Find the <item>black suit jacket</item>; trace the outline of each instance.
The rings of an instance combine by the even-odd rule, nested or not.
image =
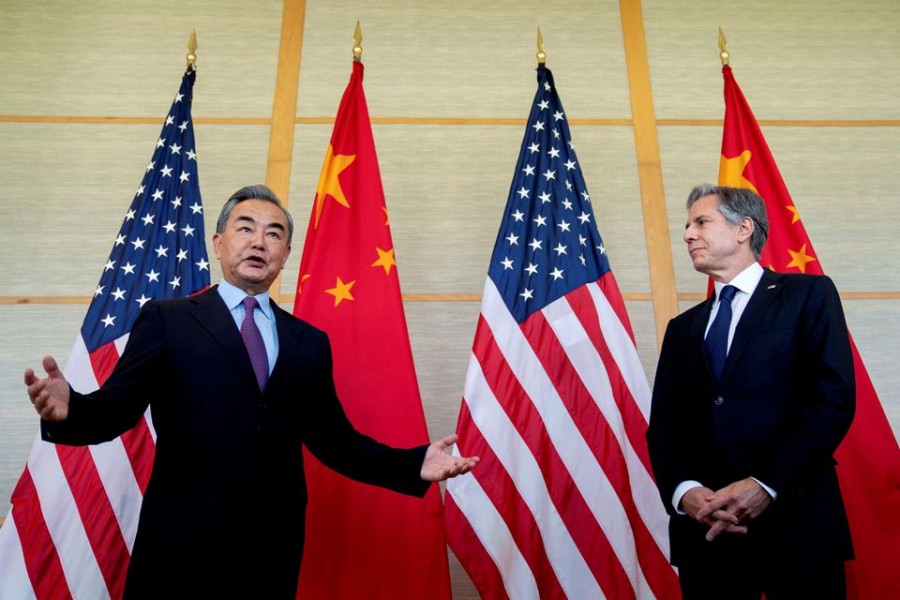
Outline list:
[[[707,527],[675,511],[671,501],[677,484],[693,479],[714,490],[751,475],[775,490],[778,497],[749,528],[748,539],[774,552],[820,552],[851,559],[852,546],[832,456],[850,425],[855,410],[855,383],[849,337],[838,293],[829,277],[776,273],[766,270],[738,322],[720,383],[714,380],[703,348],[704,334],[714,300],[707,300],[672,320],[666,331],[655,380],[647,438],[653,470],[664,504],[670,514],[671,559],[677,565],[694,554],[703,543]]]
[[[111,440],[135,425],[149,404],[157,436],[155,461],[142,508],[126,584],[126,598],[235,597],[294,598],[302,553],[307,495],[301,448],[306,445],[324,464],[356,480],[422,496],[429,485],[418,476],[426,447],[404,450],[387,447],[357,432],[347,419],[333,388],[330,342],[324,333],[273,305],[279,341],[279,355],[265,391],[260,393],[240,332],[215,288],[195,297],[147,303],[139,315],[127,345],[112,375],[97,392],[85,395],[72,392],[69,416],[64,422],[41,422],[44,439],[57,443],[81,445]]]

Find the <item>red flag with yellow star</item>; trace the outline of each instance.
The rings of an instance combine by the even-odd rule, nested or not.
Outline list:
[[[293,314],[326,331],[331,340],[337,393],[350,420],[363,433],[395,447],[413,447],[429,441],[409,340],[391,234],[363,85],[363,64],[355,60],[351,77],[342,99],[316,192],[300,267]],[[433,484],[423,500],[350,480],[328,469],[307,453],[305,466],[311,494],[307,510],[306,549],[303,559],[298,597],[306,599],[331,598],[451,598],[440,489]]]
[[[851,337],[856,379],[857,404],[854,422],[836,454],[840,484],[850,523],[856,559],[847,563],[848,598],[900,598],[900,450],[860,355]],[[770,226],[769,237],[760,261],[763,266],[779,272],[824,273],[768,146],[746,100],[736,82],[729,66],[723,66],[725,113],[719,180],[720,185],[753,189],[765,200]]]

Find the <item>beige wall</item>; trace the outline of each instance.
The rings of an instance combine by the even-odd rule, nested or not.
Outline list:
[[[863,9],[835,0],[749,0],[745,2],[645,0],[451,2],[286,0],[305,20],[288,23],[302,42],[291,170],[284,182],[301,241],[337,105],[350,74],[353,27],[359,19],[364,35],[365,84],[389,209],[412,342],[431,435],[453,431],[486,269],[535,88],[535,33],[540,26],[613,268],[628,305],[648,378],[655,372],[661,298],[676,293],[680,310],[692,305],[705,289],[705,279],[693,272],[682,248],[683,200],[692,185],[717,178],[723,107],[716,29],[721,25],[728,36],[733,70],[758,118],[824,268],[843,292],[849,325],[895,432],[900,431],[900,374],[896,367],[900,334],[900,269],[895,265],[900,212],[895,182],[900,158],[900,16],[894,0],[870,0]],[[200,46],[193,112],[208,234],[223,200],[241,185],[266,181],[271,128],[285,135],[284,123],[272,120],[274,101],[292,90],[277,87],[283,3],[224,0],[115,2],[108,0],[0,1],[0,257],[0,514],[5,514],[38,426],[21,386],[21,373],[48,352],[67,357],[120,221],[137,185],[181,76],[188,35],[196,28]],[[298,242],[280,287],[283,303],[290,306],[301,250]],[[473,597],[472,585],[454,564],[455,597]],[[645,209],[668,217],[668,224],[645,221]],[[648,249],[645,239],[666,240],[663,251]]]

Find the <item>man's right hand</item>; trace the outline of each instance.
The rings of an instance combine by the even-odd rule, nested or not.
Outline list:
[[[32,369],[26,369],[24,376],[24,382],[27,387],[27,391],[31,401],[41,418],[50,421],[60,421],[66,419],[68,415],[70,392],[69,384],[61,372],[55,359],[48,355],[43,358],[42,365],[48,376],[44,378],[38,378]]]
[[[714,491],[705,487],[696,487],[687,491],[681,499],[681,509],[690,517],[710,527],[706,535],[707,541],[713,541],[720,533],[739,533],[744,535],[747,531],[747,527],[740,524],[738,517],[729,511],[729,507],[725,506],[712,511],[708,510],[710,503],[716,497]]]

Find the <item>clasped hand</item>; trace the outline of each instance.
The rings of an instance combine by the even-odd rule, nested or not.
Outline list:
[[[746,534],[748,529],[746,523],[761,514],[768,506],[773,498],[753,478],[746,478],[715,491],[705,487],[699,487],[689,490],[682,499],[682,508],[688,516],[710,527],[706,535],[707,541],[712,541],[722,533]]]

